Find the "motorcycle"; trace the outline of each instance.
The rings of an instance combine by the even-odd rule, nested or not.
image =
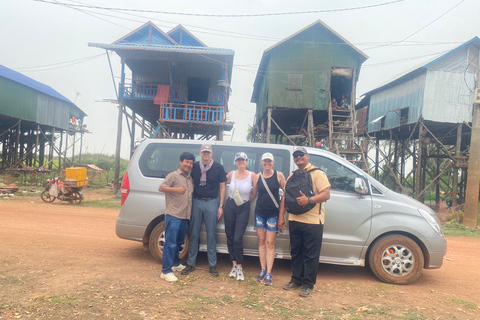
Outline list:
[[[61,181],[57,178],[52,179],[47,179],[47,181],[44,185],[45,189],[41,194],[41,199],[45,202],[49,203],[54,202],[57,198],[62,201],[67,201],[73,204],[80,204],[84,198],[83,193],[83,186],[76,186],[76,181],[69,181],[65,183]]]

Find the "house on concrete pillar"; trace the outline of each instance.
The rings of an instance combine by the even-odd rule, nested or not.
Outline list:
[[[133,144],[135,126],[139,126],[147,136],[193,139],[197,138],[222,140],[223,132],[231,130],[234,124],[226,120],[234,54],[233,50],[208,47],[180,24],[166,34],[150,21],[111,44],[90,43],[89,46],[112,50],[121,57],[121,77],[118,100],[121,108],[128,107],[132,114],[125,113],[132,123],[131,135]]]
[[[355,106],[356,84],[362,64],[368,57],[362,52],[320,20],[319,20],[279,42],[264,51],[256,77],[251,102],[256,103],[256,119],[254,125],[254,137],[261,141],[315,146],[315,142],[322,140],[333,151],[339,153],[356,148],[353,139],[354,132],[355,110],[349,106]]]

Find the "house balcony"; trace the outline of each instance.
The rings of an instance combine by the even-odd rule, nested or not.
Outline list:
[[[225,121],[226,97],[225,87],[208,88],[207,102],[189,101],[188,96],[188,87],[184,86],[173,86],[153,84],[131,84],[120,87],[123,100],[142,100],[151,101],[155,104],[160,106],[160,114],[159,120],[164,122],[187,123],[214,125],[223,125]]]
[[[212,106],[195,103],[163,103],[160,108],[160,121],[182,123],[192,123],[210,125],[223,125],[225,121],[224,110],[224,106]]]
[[[188,98],[188,87],[184,86],[166,86],[155,84],[128,84],[123,86],[123,91],[122,89],[122,85],[120,85],[121,98],[127,100],[151,100],[153,101],[162,87],[169,87],[168,102],[189,103]],[[225,105],[225,88],[223,87],[208,88],[208,101],[205,103],[210,106],[221,106]]]

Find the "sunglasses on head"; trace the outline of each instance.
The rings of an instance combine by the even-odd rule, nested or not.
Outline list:
[[[293,152],[293,156],[294,158],[301,157],[302,157],[306,154],[303,152],[295,152],[294,154]]]

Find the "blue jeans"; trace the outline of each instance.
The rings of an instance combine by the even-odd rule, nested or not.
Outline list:
[[[193,199],[192,206],[192,213],[190,223],[189,245],[187,265],[195,266],[196,259],[199,247],[199,239],[202,222],[205,221],[205,227],[207,235],[207,248],[208,262],[209,266],[216,266],[217,262],[216,248],[217,226],[217,214],[219,206],[219,199],[214,199],[207,201]]]
[[[188,219],[180,219],[170,215],[165,215],[165,242],[163,250],[162,268],[162,272],[164,274],[173,272],[171,268],[180,264],[179,253],[181,247],[184,243],[185,236],[188,226]]]

